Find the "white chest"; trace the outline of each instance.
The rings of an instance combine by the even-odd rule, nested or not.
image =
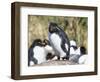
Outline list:
[[[55,34],[52,34],[50,38],[52,43],[53,44],[55,48],[60,48],[61,40],[59,36]]]
[[[70,55],[76,54],[76,52],[73,47],[70,47]]]
[[[33,49],[34,55],[34,57],[38,60],[38,64],[42,63],[46,61],[46,56],[47,52],[46,54],[44,47],[41,47],[37,46]]]
[[[65,54],[63,50],[61,48],[61,39],[58,35],[54,33],[55,34],[51,34],[50,39],[51,43],[53,47],[58,53],[56,54],[61,54],[59,55]]]
[[[80,46],[75,52],[75,54],[80,55],[81,55]]]
[[[88,57],[88,55],[83,55],[79,58],[78,63],[81,64],[86,64],[87,63],[86,60]]]

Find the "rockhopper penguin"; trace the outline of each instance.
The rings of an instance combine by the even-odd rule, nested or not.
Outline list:
[[[62,60],[67,59],[69,59],[69,56],[70,52],[69,54],[70,50],[70,44],[69,39],[67,35],[61,28],[62,27],[60,27],[55,23],[51,22],[49,25],[49,39],[50,43],[52,46],[56,54],[57,57],[58,55],[58,59],[64,59]]]

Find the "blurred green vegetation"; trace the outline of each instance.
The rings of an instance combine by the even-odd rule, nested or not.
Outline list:
[[[28,35],[28,39],[29,37],[28,42],[29,47],[35,39],[40,38],[41,40],[46,39],[48,39],[48,26],[50,22],[54,22],[58,24],[65,32],[68,36],[70,40],[75,40],[78,46],[85,46],[87,50],[87,44],[88,40],[87,42],[88,34],[88,18],[86,17],[71,17],[67,16],[69,17],[65,16],[42,16],[38,15],[40,16],[36,15],[35,16],[33,15],[29,15],[28,18],[28,30],[29,28]]]

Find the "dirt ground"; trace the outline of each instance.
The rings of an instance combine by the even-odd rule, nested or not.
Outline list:
[[[77,63],[71,61],[65,60],[59,60],[61,61],[57,60],[51,60],[40,64],[34,65],[32,66],[50,66],[63,65],[76,65]]]

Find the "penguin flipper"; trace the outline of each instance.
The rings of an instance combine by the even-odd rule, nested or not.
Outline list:
[[[63,41],[62,40],[61,47],[65,53],[67,52],[66,45],[65,47],[65,42]]]
[[[31,46],[28,51],[28,66],[30,66],[30,62],[33,55],[33,52]]]
[[[67,38],[62,34],[61,36],[62,40],[61,47],[66,54],[66,57],[63,59],[69,59],[69,55],[70,47],[69,39]],[[66,34],[66,36],[67,36],[67,35]]]
[[[61,30],[60,31],[59,30],[60,34],[65,41],[70,44],[67,34],[59,27],[57,27]]]
[[[33,57],[34,55],[33,48],[29,48],[28,53],[28,66],[30,66],[30,61],[34,62],[34,64],[37,64],[38,63],[37,59]]]

